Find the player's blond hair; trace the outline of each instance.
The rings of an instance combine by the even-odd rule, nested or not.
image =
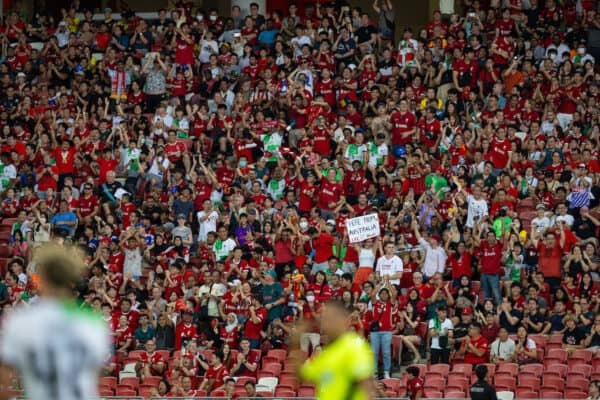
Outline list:
[[[70,289],[80,281],[85,265],[83,259],[79,250],[74,247],[69,247],[52,244],[48,244],[36,249],[36,271],[46,283],[57,288]]]

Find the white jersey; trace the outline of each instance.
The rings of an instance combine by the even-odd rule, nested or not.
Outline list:
[[[10,314],[5,323],[0,348],[2,361],[17,370],[22,376],[26,395],[30,400],[88,400],[97,397],[98,377],[100,369],[111,350],[108,329],[100,316],[72,305],[67,305],[55,300],[45,299],[28,309],[21,309]]]

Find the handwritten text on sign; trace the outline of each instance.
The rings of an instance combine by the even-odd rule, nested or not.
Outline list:
[[[349,219],[346,222],[349,240],[350,243],[354,243],[366,240],[380,235],[380,231],[379,218],[377,214],[371,214]]]

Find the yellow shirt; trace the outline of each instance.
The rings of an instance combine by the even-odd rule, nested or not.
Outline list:
[[[346,333],[330,344],[326,346],[322,352],[313,358],[305,362],[300,371],[302,378],[317,384],[317,399],[328,400],[341,400],[345,399],[358,400],[366,400],[370,398],[369,394],[361,387],[356,384],[372,377],[375,371],[374,356],[368,343],[361,337],[354,333]]]

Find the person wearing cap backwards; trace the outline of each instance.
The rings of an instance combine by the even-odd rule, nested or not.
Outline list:
[[[471,386],[470,391],[471,400],[497,400],[496,389],[491,385],[487,382],[488,374],[488,367],[485,365],[478,365],[475,369],[475,373],[478,379],[476,383]]]

